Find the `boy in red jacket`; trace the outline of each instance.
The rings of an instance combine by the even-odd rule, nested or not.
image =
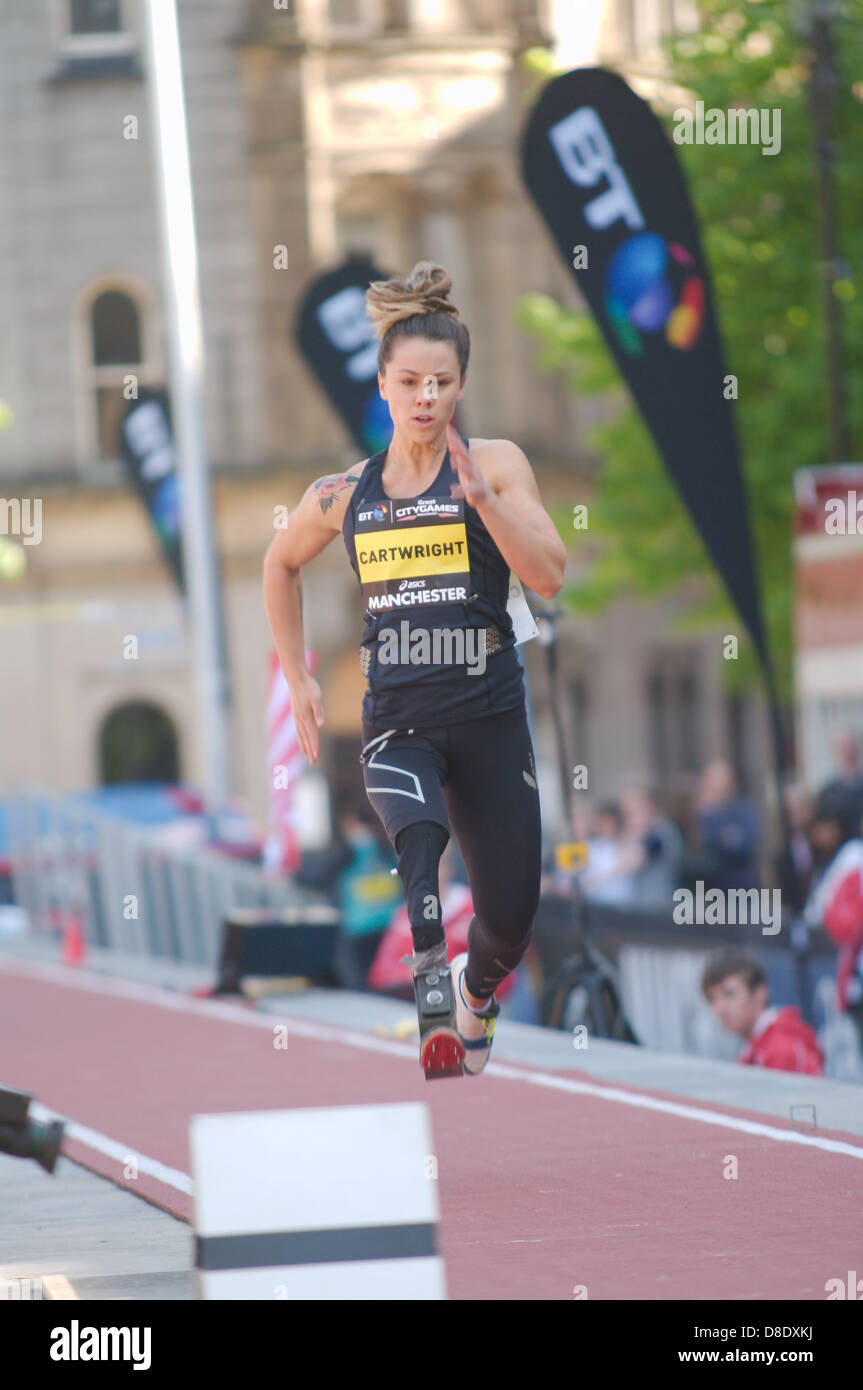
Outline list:
[[[707,961],[702,978],[702,991],[719,1022],[727,1029],[746,1039],[746,1044],[737,1059],[741,1063],[813,1075],[823,1075],[824,1057],[813,1029],[803,1021],[795,1007],[770,1007],[766,976],[758,960],[747,952],[728,948],[714,952]]]

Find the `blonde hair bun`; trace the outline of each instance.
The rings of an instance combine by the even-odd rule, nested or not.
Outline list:
[[[413,268],[409,275],[371,283],[366,293],[367,312],[378,338],[382,339],[391,327],[402,320],[416,315],[445,314],[458,319],[458,308],[447,298],[452,287],[452,278],[443,266],[429,261],[420,261]]]

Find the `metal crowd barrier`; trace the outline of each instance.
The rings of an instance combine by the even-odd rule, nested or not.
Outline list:
[[[225,919],[237,908],[284,909],[322,901],[319,893],[299,887],[289,878],[274,876],[257,865],[239,861],[210,849],[168,843],[164,826],[139,826],[67,797],[18,792],[6,803],[14,900],[26,911],[32,933],[57,933],[73,914],[79,915],[86,943],[126,954],[160,957],[212,967],[218,965]]]

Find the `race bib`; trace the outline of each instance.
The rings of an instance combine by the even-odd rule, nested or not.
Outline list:
[[[458,602],[470,597],[470,568],[463,498],[440,496],[411,499],[384,499],[369,504],[357,513],[354,534],[355,549],[364,602],[370,614]]]

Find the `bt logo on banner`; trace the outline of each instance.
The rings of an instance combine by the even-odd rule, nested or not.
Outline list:
[[[372,326],[366,312],[365,293],[359,286],[349,286],[340,290],[321,303],[317,311],[318,320],[329,341],[342,352],[349,354],[345,369],[350,380],[363,381],[372,379],[377,373],[377,344]]]
[[[584,206],[583,214],[589,226],[602,232],[620,220],[637,233],[619,246],[605,270],[605,306],[620,346],[630,355],[644,354],[642,335],[664,333],[666,342],[675,349],[691,349],[697,342],[705,316],[706,298],[703,281],[694,271],[694,258],[683,245],[644,230],[645,218],[596,109],[585,105],[552,126],[547,133],[561,167],[575,185],[592,189],[604,179],[609,186]]]
[[[603,230],[622,218],[630,228],[639,229],[645,226],[643,215],[624,172],[617,161],[613,147],[603,124],[596,110],[585,105],[550,127],[548,135],[560,163],[568,177],[580,187],[595,187],[604,175],[610,187],[584,207],[584,216],[589,225],[598,230]]]
[[[348,383],[369,383],[371,388],[364,404],[360,408],[360,424],[365,447],[374,453],[388,444],[392,434],[392,423],[388,406],[377,389],[378,353],[379,344],[366,311],[365,289],[358,285],[348,285],[333,293],[318,306],[317,317],[321,328],[331,345],[344,355],[341,366]]]

